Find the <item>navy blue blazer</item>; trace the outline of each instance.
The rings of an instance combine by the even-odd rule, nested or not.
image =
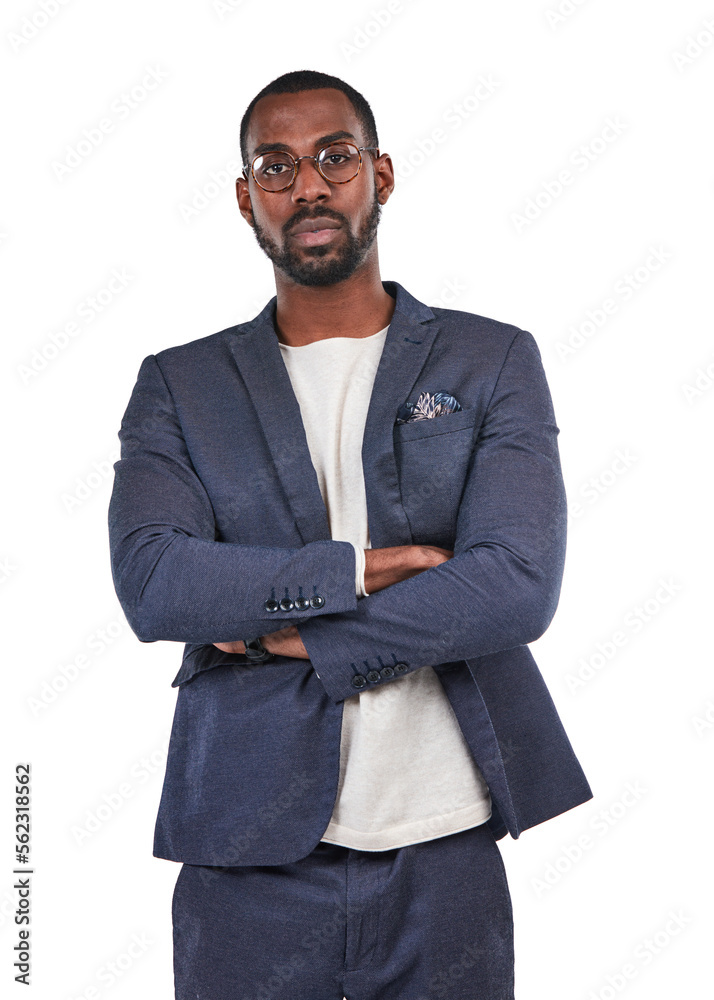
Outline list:
[[[493,799],[491,827],[496,837],[512,836],[587,801],[593,795],[528,645],[546,631],[558,604],[566,545],[566,505],[551,398],[535,337],[515,326],[461,311],[426,306],[396,282],[382,283],[396,303],[371,393],[362,450],[371,546],[431,544],[455,551],[447,562],[364,598],[356,597],[354,549],[350,543],[332,539],[301,416],[274,328],[275,296],[253,320],[144,358],[119,431],[121,448],[109,510],[111,565],[116,592],[130,626],[141,642],[172,641],[186,644],[174,684],[178,692],[154,844],[155,857],[209,866],[276,865],[299,860],[314,849],[327,827],[336,800],[343,699],[429,665],[435,669]],[[310,659],[280,656],[259,665],[212,644],[260,636],[296,624]],[[453,393],[463,409],[437,417],[395,425],[397,410],[424,391]]]

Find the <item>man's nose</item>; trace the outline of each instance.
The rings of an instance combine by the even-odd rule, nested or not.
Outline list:
[[[319,172],[314,159],[310,158],[302,158],[297,163],[298,171],[291,192],[293,202],[297,204],[329,199],[331,193],[329,184]]]

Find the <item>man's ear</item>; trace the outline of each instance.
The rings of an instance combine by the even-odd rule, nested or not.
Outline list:
[[[251,199],[249,191],[248,182],[245,178],[239,176],[236,180],[236,195],[240,212],[243,217],[250,226],[254,228],[254,223]]]
[[[395,176],[393,164],[388,154],[382,154],[374,161],[375,171],[375,179],[377,187],[377,197],[380,204],[384,205],[392,193],[395,185]]]

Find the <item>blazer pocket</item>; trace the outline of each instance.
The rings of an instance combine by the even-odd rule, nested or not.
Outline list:
[[[424,419],[411,420],[401,424],[394,424],[395,441],[406,442],[449,433],[460,430],[468,429],[473,427],[479,412],[477,408],[473,407],[451,413]]]
[[[394,443],[402,503],[410,525],[413,544],[429,544],[451,549],[455,541],[457,516],[475,436],[479,410],[471,408],[437,417],[408,422],[394,427]]]

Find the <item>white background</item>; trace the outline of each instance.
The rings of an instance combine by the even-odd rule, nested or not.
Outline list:
[[[711,677],[711,440],[714,370],[712,335],[712,84],[714,80],[714,8],[710,3],[566,2],[559,21],[548,4],[407,0],[345,5],[330,2],[171,3],[166,0],[46,0],[47,18],[39,3],[5,2],[2,12],[2,188],[0,263],[3,274],[3,501],[0,605],[4,614],[0,869],[0,979],[4,996],[29,995],[13,982],[13,765],[26,759],[33,765],[33,996],[38,999],[172,997],[171,895],[179,866],[151,856],[181,645],[140,643],[128,628],[112,587],[106,524],[119,424],[143,357],[253,317],[274,292],[271,266],[238,213],[234,194],[240,117],[255,92],[284,70],[310,68],[336,73],[363,92],[375,111],[381,147],[397,165],[398,185],[384,212],[379,238],[382,278],[398,280],[418,298],[510,322],[532,332],[540,346],[561,431],[559,442],[571,513],[563,593],[553,625],[532,649],[596,796],[590,803],[500,843],[515,904],[518,1000],[667,1000],[710,992],[712,761],[714,745],[714,682]],[[57,166],[107,117],[113,129],[61,176]],[[106,963],[122,959],[133,940],[145,944],[114,983]],[[120,807],[89,833],[90,817],[128,788]],[[114,269],[125,275],[122,291],[105,296]],[[478,100],[479,80],[491,79],[492,93]],[[88,300],[112,298],[92,317]],[[128,112],[121,94],[144,97]],[[565,169],[571,182],[558,191],[556,180]],[[141,91],[149,69],[160,79]],[[598,314],[609,297],[615,311]]]

